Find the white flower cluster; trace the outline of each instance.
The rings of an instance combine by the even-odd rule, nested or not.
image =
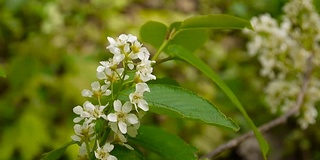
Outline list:
[[[149,110],[148,104],[143,95],[146,92],[150,92],[147,81],[157,79],[152,73],[153,69],[151,65],[156,62],[149,60],[150,54],[146,48],[138,41],[136,36],[122,34],[116,39],[108,37],[108,40],[110,44],[107,48],[114,56],[107,61],[102,61],[97,68],[97,78],[103,82],[96,81],[91,84],[91,90],[85,89],[82,92],[82,96],[90,98],[96,98],[98,103],[96,106],[92,102],[87,101],[81,106],[77,106],[73,108],[73,112],[79,116],[73,119],[74,123],[76,123],[74,127],[75,134],[71,138],[79,144],[80,146],[78,158],[87,158],[94,155],[97,159],[106,160],[116,160],[117,158],[109,153],[114,149],[114,143],[122,145],[130,149],[134,149],[130,145],[126,144],[127,140],[126,136],[136,137],[140,123],[138,118],[141,118],[140,113]],[[135,91],[128,96],[128,101],[123,102],[116,98],[122,90],[131,85],[135,85]],[[106,143],[106,137],[108,137],[106,128],[112,131],[114,139]],[[108,101],[105,105],[101,105],[103,96]]]
[[[273,113],[278,111],[285,112],[293,106],[301,89],[303,77],[308,65],[306,60],[313,55],[312,64],[319,69],[320,59],[320,16],[316,11],[312,4],[312,0],[292,0],[284,6],[284,14],[281,23],[274,19],[268,14],[252,18],[251,22],[255,30],[256,31],[244,30],[244,33],[250,36],[251,40],[247,45],[249,54],[253,56],[257,55],[262,67],[260,74],[270,79],[269,84],[265,87],[266,95],[266,99]],[[320,75],[313,73],[303,106],[301,107],[298,122],[303,129],[307,128],[309,124],[314,124],[317,113],[315,106],[316,102],[320,99]]]

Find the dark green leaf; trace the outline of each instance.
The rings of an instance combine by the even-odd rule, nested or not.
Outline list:
[[[256,136],[264,156],[267,154],[269,147],[267,143],[261,134],[258,130],[253,122],[247,114],[241,103],[229,88],[219,77],[211,68],[200,59],[193,54],[189,51],[181,46],[175,45],[173,45],[168,48],[169,53],[171,53],[173,57],[174,56],[179,58],[187,62],[195,67],[217,84],[226,94],[230,99],[237,107],[243,115],[248,123],[250,125],[254,132]]]
[[[140,37],[142,41],[150,44],[154,47],[158,49],[164,41],[166,37],[167,33],[167,27],[165,24],[158,22],[153,21],[149,21],[143,25],[140,29]]]
[[[190,91],[180,87],[170,85],[156,84],[149,84],[149,89],[150,87],[151,92],[144,92],[144,99],[148,102],[150,107],[150,111],[155,113],[169,115],[169,116],[182,118],[201,121],[205,123],[230,128],[234,130],[238,130],[239,128],[237,124],[233,122],[230,118],[228,118],[216,108],[213,104],[206,100],[200,97],[196,94]],[[128,94],[132,92],[132,89],[125,91],[125,93],[120,95],[118,99],[124,100],[128,100]]]
[[[213,15],[207,15],[195,16],[187,19],[183,21],[180,27],[181,30],[190,29],[242,29],[246,27],[247,28],[252,29],[252,27],[249,21],[239,18],[228,15],[219,14],[215,14]]]
[[[111,154],[117,157],[118,160],[144,160],[143,154],[142,156],[141,154],[136,151],[138,150],[130,150],[123,146],[119,145],[115,145],[114,149],[112,150]]]
[[[166,132],[160,128],[151,126],[141,126],[138,131],[138,135],[134,138],[129,138],[129,142],[133,143],[153,152],[161,156],[165,159],[172,160],[197,160],[197,158],[196,149],[186,143],[179,137],[175,135]]]
[[[44,154],[42,158],[40,159],[43,160],[56,160],[60,158],[68,147],[71,145],[76,144],[76,142],[75,141],[71,141],[69,142],[62,147],[58,149],[54,150]]]

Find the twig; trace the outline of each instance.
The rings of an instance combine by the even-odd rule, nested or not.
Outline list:
[[[257,129],[261,132],[265,132],[271,129],[276,126],[286,123],[287,119],[292,116],[296,114],[300,109],[308,87],[310,81],[311,75],[313,68],[312,60],[313,56],[310,56],[307,60],[307,65],[308,65],[306,70],[304,73],[304,75],[302,83],[301,92],[299,93],[295,103],[291,110],[290,110],[281,116],[271,121],[264,124]],[[255,135],[253,133],[252,131],[249,132],[239,137],[233,139],[219,146],[212,151],[200,157],[200,159],[209,158],[216,156],[221,153],[237,146],[247,139]]]

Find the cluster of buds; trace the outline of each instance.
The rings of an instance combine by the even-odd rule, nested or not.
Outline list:
[[[148,111],[149,107],[147,102],[143,97],[144,92],[150,92],[147,81],[157,79],[152,73],[153,71],[152,65],[154,61],[149,60],[150,54],[148,50],[138,41],[136,36],[122,34],[116,39],[108,37],[110,45],[106,47],[114,56],[106,61],[101,61],[97,69],[97,77],[100,81],[96,81],[91,84],[91,89],[83,89],[82,96],[94,99],[96,104],[91,101],[84,102],[83,106],[77,106],[73,108],[73,112],[78,115],[74,120],[74,128],[75,134],[71,138],[78,143],[80,147],[78,157],[80,159],[87,159],[94,156],[96,159],[107,160],[116,160],[117,158],[109,153],[114,149],[114,144],[123,145],[129,149],[134,150],[131,146],[127,144],[127,136],[135,137],[140,124],[140,120],[144,112]],[[129,94],[128,101],[122,101],[118,99],[120,92],[132,86],[135,86],[135,91]]]
[[[245,30],[244,32],[250,36],[251,40],[248,44],[248,50],[250,55],[257,55],[262,67],[260,71],[261,75],[270,79],[269,84],[265,87],[266,96],[266,100],[270,107],[272,112],[286,112],[292,108],[301,89],[303,78],[307,69],[308,65],[313,65],[315,71],[320,65],[320,16],[316,11],[311,0],[292,0],[284,6],[284,14],[281,23],[274,19],[268,14],[252,18],[251,22],[256,31]],[[298,122],[303,129],[307,128],[309,124],[314,124],[317,113],[315,106],[320,97],[320,79],[319,74],[312,73],[308,89],[306,93],[305,98],[298,115]],[[309,57],[312,57],[312,64],[308,63]]]

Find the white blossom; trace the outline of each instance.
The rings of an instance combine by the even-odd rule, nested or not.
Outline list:
[[[104,108],[108,105],[104,106],[97,106],[99,105],[94,106],[91,102],[88,101],[84,102],[83,107],[81,106],[77,106],[73,108],[73,112],[78,115],[80,116],[73,119],[74,122],[77,123],[86,118],[89,123],[93,120],[95,120],[99,118],[103,118],[103,119],[107,120],[107,118],[105,114],[103,112]]]
[[[130,94],[129,97],[131,103],[134,104],[136,110],[138,109],[136,108],[140,108],[144,111],[148,111],[149,109],[149,107],[147,101],[143,99],[143,94],[145,91],[150,92],[150,90],[147,84],[145,83],[138,83],[137,85],[136,83],[136,88],[135,92]]]
[[[152,76],[153,69],[151,65],[151,64],[155,62],[154,61],[150,61],[145,59],[146,60],[142,60],[137,66],[137,69],[136,76],[140,81],[145,82],[149,81],[150,80],[155,80],[156,78],[153,74]]]
[[[92,90],[84,89],[82,92],[82,96],[84,97],[88,97],[92,98],[90,97],[95,96],[99,97],[102,96],[107,96],[111,94],[111,90],[108,89],[110,85],[110,82],[108,82],[104,85],[101,86],[99,82],[98,81],[94,81],[96,82],[91,83]]]
[[[251,40],[247,45],[249,54],[253,56],[257,55],[262,67],[260,71],[261,75],[270,79],[269,84],[265,87],[266,96],[266,100],[274,114],[277,111],[282,112],[286,112],[294,106],[296,99],[301,90],[304,75],[308,65],[314,65],[314,70],[319,69],[319,62],[320,57],[318,53],[320,52],[320,16],[315,9],[312,3],[312,0],[292,0],[283,7],[284,13],[281,21],[279,22],[268,14],[261,15],[261,16],[252,18],[251,22],[255,30],[256,31],[244,30],[244,33],[250,36]],[[320,98],[320,87],[316,82],[320,82],[320,77],[316,74],[312,74],[311,81],[298,116],[298,122],[303,129],[307,128],[309,124],[315,123],[315,119],[318,114],[315,105]],[[312,64],[307,64],[307,59],[313,55]]]
[[[85,121],[82,125],[78,124],[76,124],[74,125],[74,129],[75,135],[72,135],[71,137],[73,141],[75,141],[80,142],[93,140],[95,138],[94,131],[94,125],[93,123],[89,124],[89,123]]]
[[[123,106],[122,105],[121,101],[117,100],[115,100],[114,103],[114,107],[115,113],[110,113],[107,117],[110,122],[114,122],[117,123],[118,127],[121,132],[121,133],[126,134],[128,125],[138,124],[138,119],[136,115],[131,113],[130,113],[132,109],[132,104],[129,102],[125,102]],[[113,131],[115,131],[115,129],[116,128],[112,127]]]
[[[95,153],[95,157],[100,160],[116,160],[118,159],[114,156],[109,153],[114,149],[114,145],[113,145],[109,143],[104,144],[101,149],[101,146],[100,148],[99,142],[97,142],[97,146],[98,146],[96,151],[93,153]]]

